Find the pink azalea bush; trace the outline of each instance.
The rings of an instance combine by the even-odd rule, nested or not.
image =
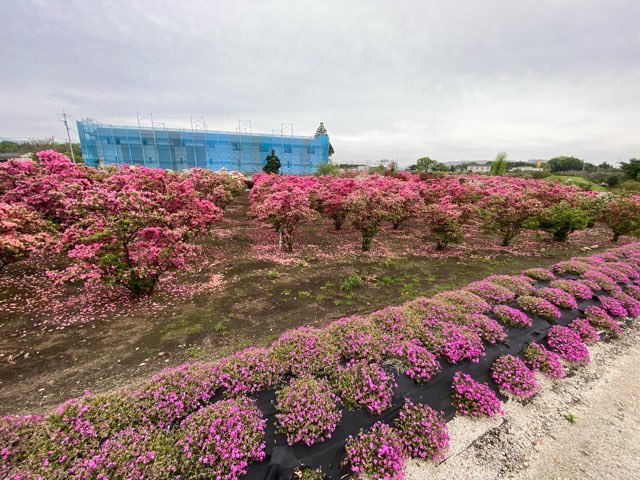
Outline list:
[[[570,274],[581,275],[589,271],[591,267],[583,259],[575,258],[570,259],[570,260],[557,263],[553,266],[555,272],[560,275]]]
[[[488,303],[479,296],[472,292],[463,290],[453,290],[439,293],[432,297],[434,301],[442,301],[448,303],[460,313],[465,315],[472,314],[483,313],[488,311],[492,308]]]
[[[561,317],[561,313],[555,305],[543,298],[531,296],[522,296],[517,299],[518,306],[530,314],[539,316],[547,320],[553,321],[554,320]]]
[[[29,453],[29,440],[36,430],[41,424],[43,420],[43,416],[37,416],[29,415],[27,416],[6,416],[0,417],[0,475],[9,477],[8,472],[12,469],[11,465],[16,465],[24,462]]]
[[[503,326],[498,323],[497,321],[482,314],[474,314],[468,317],[469,323],[467,324],[471,329],[475,331],[480,338],[487,343],[494,344],[497,342],[504,342],[507,338],[507,334]]]
[[[472,282],[464,288],[468,290],[484,299],[484,300],[493,304],[507,303],[515,298],[515,294],[508,288],[488,281],[483,280],[481,281]]]
[[[522,272],[525,276],[529,277],[535,280],[546,282],[551,282],[556,279],[556,277],[553,272],[547,269],[543,268],[532,268],[526,270]]]
[[[628,316],[633,317],[640,315],[640,302],[622,291],[615,291],[610,295],[614,298],[619,301],[627,312]]]
[[[633,298],[638,301],[640,301],[640,286],[636,285],[629,285],[625,287],[625,293]]]
[[[525,295],[532,295],[535,291],[535,287],[533,286],[534,280],[524,275],[491,275],[485,278],[485,281],[491,282],[502,286],[509,289],[515,294],[520,296]]]
[[[628,316],[628,313],[624,306],[620,301],[615,298],[607,296],[602,296],[598,298],[600,302],[600,307],[605,311],[612,316],[617,317],[624,317]]]
[[[327,327],[326,331],[339,351],[344,360],[361,359],[378,360],[381,358],[384,347],[381,342],[382,333],[371,319],[354,316],[339,319],[333,322]]]
[[[578,308],[576,299],[569,293],[559,288],[548,287],[537,290],[536,295],[547,300],[552,303],[558,307],[565,309],[576,309]]]
[[[514,238],[520,234],[542,209],[543,205],[529,191],[511,188],[494,188],[485,198],[480,201],[480,216],[483,221],[484,230],[490,233],[499,233],[502,246],[508,246]]]
[[[382,422],[378,422],[366,433],[360,433],[357,438],[349,437],[345,445],[347,458],[354,473],[361,478],[365,475],[371,478],[390,480],[399,480],[403,479],[404,446],[400,435],[396,430]]]
[[[522,356],[526,364],[530,369],[540,371],[542,372],[551,378],[564,378],[566,374],[559,356],[555,353],[550,351],[543,346],[535,342],[531,342],[525,346],[522,352]]]
[[[511,355],[503,355],[494,362],[491,368],[491,377],[500,389],[513,395],[521,399],[527,398],[535,394],[541,388],[536,380],[534,374],[521,359]]]
[[[136,402],[145,413],[146,421],[162,429],[167,429],[186,416],[208,404],[220,384],[211,365],[195,363],[197,364],[186,364],[173,368],[166,369],[157,374],[137,391],[135,395]]]
[[[615,334],[619,334],[621,330],[619,323],[614,319],[603,309],[597,306],[587,306],[584,311],[584,316],[595,328]]]
[[[450,245],[462,243],[464,238],[463,226],[465,222],[465,211],[461,206],[453,202],[448,198],[443,198],[440,202],[432,204],[426,205],[421,215],[421,220],[425,225],[429,232],[431,238],[434,242],[437,250],[442,250]]]
[[[372,413],[378,415],[390,407],[393,395],[394,382],[380,365],[363,361],[351,361],[344,367],[340,367],[334,375],[333,383],[342,401],[347,408],[363,407]]]
[[[177,445],[180,449],[183,463],[181,468],[186,478],[215,478],[236,479],[246,473],[248,465],[254,461],[259,461],[265,458],[263,437],[266,423],[252,401],[246,398],[237,398],[217,402],[192,414],[183,421],[180,427],[180,433]]]
[[[289,445],[301,442],[309,446],[313,444],[330,438],[342,416],[338,406],[339,398],[331,392],[329,382],[309,376],[305,376],[291,380],[288,386],[277,392],[276,411],[276,417],[279,431],[286,434]]]
[[[493,314],[501,321],[511,326],[525,328],[531,327],[532,323],[531,319],[522,311],[506,305],[496,305],[493,309]]]
[[[431,377],[441,369],[440,365],[436,359],[436,356],[423,346],[419,340],[416,339],[412,340],[405,340],[398,343],[391,347],[389,354],[401,360],[407,376],[419,383],[427,382]]]
[[[471,329],[451,322],[444,322],[442,325],[442,331],[443,343],[439,353],[448,361],[452,363],[457,363],[463,360],[467,359],[473,362],[478,362],[480,356],[484,354],[484,347],[478,334]]]
[[[272,343],[272,357],[276,359],[277,363],[287,369],[287,373],[298,376],[310,374],[321,375],[336,368],[340,360],[339,349],[334,343],[329,340],[329,336],[325,331],[307,327],[301,327],[297,329],[287,331]]]
[[[284,370],[268,349],[250,347],[223,360],[214,367],[214,374],[221,386],[225,387],[225,396],[234,396],[254,393],[277,386],[282,380]]]
[[[461,372],[456,372],[453,379],[451,398],[452,404],[458,414],[476,417],[480,417],[484,416],[493,417],[499,414],[503,414],[500,402],[496,395],[486,384],[478,382],[469,375]]]
[[[568,328],[569,328],[579,335],[582,341],[586,344],[593,344],[599,341],[599,335],[597,331],[590,323],[587,318],[577,318],[572,321],[568,324]]]
[[[560,289],[572,295],[576,298],[585,300],[593,298],[593,291],[583,282],[576,280],[557,279],[551,282],[549,287]]]
[[[595,270],[589,270],[580,276],[583,281],[589,281],[593,282],[599,286],[599,288],[607,292],[611,292],[616,291],[620,289],[615,280],[605,274],[602,273]]]
[[[442,413],[436,411],[427,405],[416,404],[406,398],[405,404],[394,421],[393,427],[398,433],[403,443],[405,451],[413,458],[428,459],[436,461],[444,458],[449,445],[449,438],[447,426]]]
[[[547,338],[547,342],[551,350],[555,352],[562,357],[570,361],[580,363],[588,363],[590,359],[589,352],[578,334],[567,327],[556,325],[549,329]]]

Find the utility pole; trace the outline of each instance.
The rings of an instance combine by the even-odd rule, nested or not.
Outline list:
[[[67,115],[63,109],[62,114],[58,114],[59,120],[60,121],[65,125],[67,135],[68,143],[72,160],[75,164],[76,162],[71,141],[70,136],[69,128],[67,119],[71,117],[68,113]]]

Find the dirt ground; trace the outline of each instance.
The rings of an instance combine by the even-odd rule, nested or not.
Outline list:
[[[514,401],[507,403],[504,419],[476,421],[456,417],[449,425],[452,442],[448,458],[438,465],[409,462],[407,478],[411,480],[488,480],[505,478],[522,480],[625,479],[640,479],[640,371],[637,367],[640,356],[640,319],[636,319],[633,327],[620,339],[590,347],[592,364],[575,369],[569,379],[555,381],[540,379],[544,389],[527,406]]]
[[[493,273],[515,273],[532,266],[547,266],[574,255],[584,255],[583,247],[598,244],[597,252],[610,246],[605,229],[596,228],[574,234],[566,244],[555,243],[533,231],[519,237],[511,248],[500,248],[492,237],[470,228],[464,245],[442,252],[436,251],[416,225],[406,225],[397,231],[384,227],[377,237],[371,254],[358,253],[359,235],[350,228],[335,233],[329,224],[311,225],[302,229],[295,254],[279,254],[276,235],[266,227],[247,219],[248,200],[246,195],[237,199],[206,243],[193,273],[168,277],[151,297],[135,301],[111,287],[89,292],[81,285],[53,286],[44,271],[66,265],[62,258],[43,265],[39,258],[9,266],[0,278],[0,414],[43,412],[87,390],[97,393],[138,384],[163,368],[188,361],[213,360],[250,345],[267,345],[285,330],[302,325],[323,325],[340,317],[364,313],[446,289],[459,287]]]

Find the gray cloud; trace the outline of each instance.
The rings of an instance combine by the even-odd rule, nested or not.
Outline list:
[[[85,1],[5,0],[0,8],[3,21],[3,45],[0,136],[64,136],[54,114],[64,108],[76,118],[91,116],[108,123],[134,124],[136,111],[150,111],[169,126],[187,126],[189,115],[205,115],[210,128],[232,130],[239,118],[252,119],[255,130],[269,132],[283,121],[293,121],[296,134],[312,134],[320,120],[325,122],[341,162],[398,158],[405,166],[424,154],[443,160],[486,159],[505,149],[515,160],[569,153],[595,162],[624,160],[640,154],[638,127],[640,104],[640,3],[634,0],[532,1],[482,1],[445,3],[436,1],[193,1]]]

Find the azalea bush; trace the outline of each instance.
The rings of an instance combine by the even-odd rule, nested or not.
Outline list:
[[[266,423],[252,401],[246,398],[239,398],[219,401],[192,414],[183,421],[180,427],[180,433],[177,445],[181,451],[182,470],[186,478],[215,478],[236,479],[246,473],[248,465],[254,461],[259,461],[265,458],[263,437]]]
[[[365,318],[355,316],[342,318],[333,322],[327,327],[326,332],[344,360],[360,359],[379,360],[383,352],[384,346],[381,342],[382,336],[382,332],[372,320]]]
[[[428,459],[436,461],[444,458],[449,445],[449,435],[443,413],[436,411],[427,405],[416,404],[407,398],[403,407],[394,421],[393,426],[398,433],[403,443],[405,451],[413,458]]]
[[[538,281],[549,282],[553,281],[556,277],[553,272],[547,269],[543,268],[532,268],[521,272],[526,276]]]
[[[522,356],[526,364],[530,369],[540,371],[551,378],[564,378],[566,374],[559,356],[555,353],[548,350],[544,346],[534,342],[531,342],[525,346],[522,352]]]
[[[627,316],[634,317],[640,315],[640,301],[639,301],[627,294],[622,291],[614,291],[611,295],[614,299],[618,301],[627,312]]]
[[[588,363],[590,359],[589,352],[581,339],[579,334],[567,327],[556,325],[549,329],[547,337],[547,342],[551,350],[555,352],[562,357],[570,361],[580,363]]]
[[[441,355],[448,361],[452,363],[457,363],[467,359],[473,362],[478,362],[481,355],[483,355],[485,350],[480,337],[475,331],[470,328],[450,322],[444,322],[441,326],[442,346],[440,350]]]
[[[297,329],[286,331],[271,346],[272,356],[279,365],[287,369],[286,373],[298,376],[310,374],[315,375],[322,375],[336,369],[340,359],[339,347],[334,342],[330,341],[330,336],[323,330],[306,327],[301,327]]]
[[[38,251],[52,240],[51,229],[48,222],[44,221],[36,212],[20,205],[13,205],[0,202],[0,271],[10,264],[29,257],[31,253]]]
[[[361,433],[356,437],[348,437],[345,447],[347,458],[351,466],[351,470],[360,478],[366,475],[371,478],[393,480],[399,480],[403,479],[404,447],[401,436],[396,430],[382,422],[378,422],[366,433]]]
[[[155,375],[135,393],[136,402],[144,413],[146,422],[162,429],[169,429],[186,416],[208,404],[220,384],[211,365],[195,363],[197,364],[184,364],[174,368],[168,368]]]
[[[276,360],[269,349],[251,347],[224,359],[214,367],[214,374],[221,386],[225,387],[225,396],[234,396],[255,393],[262,390],[275,387],[282,382],[285,367]]]
[[[628,316],[628,313],[621,301],[620,301],[613,297],[606,296],[602,296],[598,298],[600,302],[600,307],[605,311],[612,316],[617,317],[624,317]]]
[[[518,191],[514,189],[496,189],[480,202],[480,215],[482,219],[484,230],[490,233],[499,233],[502,246],[506,246],[527,227],[542,209],[542,204],[528,192],[524,190]]]
[[[485,280],[473,282],[466,286],[465,289],[471,291],[485,300],[493,304],[507,303],[515,298],[515,293],[508,288]]]
[[[276,418],[279,431],[286,434],[289,445],[301,442],[309,446],[313,444],[330,438],[342,416],[338,406],[339,398],[333,394],[328,382],[309,376],[291,379],[290,385],[277,392],[276,409]]]
[[[515,308],[505,305],[496,305],[493,309],[493,314],[501,321],[511,326],[523,328],[527,328],[532,326],[532,320],[523,312]]]
[[[517,299],[518,306],[530,314],[539,316],[549,321],[553,321],[561,317],[561,312],[549,301],[543,298],[531,296],[522,296]]]
[[[559,288],[547,287],[548,288],[543,288],[536,291],[536,295],[547,300],[552,303],[558,307],[565,309],[576,309],[578,308],[576,299],[569,293],[564,290]]]
[[[627,235],[640,235],[640,194],[633,196],[617,196],[609,200],[599,216],[599,220],[606,224],[611,230],[613,235],[612,241],[617,242],[620,236]]]
[[[441,369],[440,365],[435,356],[416,339],[412,340],[405,340],[395,344],[390,349],[389,354],[397,358],[402,362],[406,375],[419,383],[427,382],[431,377]]]
[[[494,417],[499,414],[503,414],[500,402],[495,394],[488,385],[476,381],[470,375],[460,372],[456,372],[453,379],[451,398],[452,404],[458,414],[474,417],[484,417],[482,416]]]
[[[593,298],[594,294],[592,290],[584,283],[580,281],[576,280],[559,279],[551,282],[550,287],[554,288],[558,288],[564,291],[578,299],[587,300]]]
[[[0,474],[9,478],[9,470],[11,470],[13,465],[18,465],[24,462],[29,453],[30,448],[30,440],[32,436],[41,426],[43,420],[43,416],[27,415],[25,416],[6,416],[0,417]]]
[[[507,338],[507,334],[503,326],[501,325],[495,320],[483,314],[473,314],[468,318],[469,322],[467,325],[476,332],[479,337],[484,341],[493,344],[497,342],[504,342]]]
[[[579,335],[582,341],[586,344],[593,344],[599,341],[599,335],[596,329],[590,323],[587,318],[578,318],[571,321],[567,326],[569,328]]]
[[[598,285],[599,288],[607,292],[611,292],[618,291],[620,288],[615,280],[605,274],[602,273],[595,270],[589,270],[581,275],[582,282],[587,281],[593,282]]]
[[[362,251],[367,251],[371,250],[373,240],[377,234],[380,224],[387,216],[387,199],[383,190],[379,189],[376,184],[377,178],[373,177],[369,177],[366,181],[361,181],[349,196],[347,201],[350,203],[351,220],[353,227],[361,233],[362,238],[361,247]]]
[[[348,200],[349,196],[356,187],[356,180],[352,178],[331,176],[326,176],[321,178],[318,187],[312,192],[314,207],[324,215],[331,219],[336,231],[341,230],[351,209],[351,206]]]
[[[619,323],[614,319],[603,309],[597,306],[587,306],[584,311],[584,316],[589,322],[592,325],[596,328],[610,333],[617,334],[621,332]]]
[[[333,383],[342,401],[348,408],[363,407],[373,414],[378,415],[391,406],[395,382],[380,365],[363,361],[351,361],[344,367],[340,367],[334,375]]]
[[[573,206],[567,202],[563,201],[547,208],[537,215],[534,227],[550,233],[555,241],[565,241],[571,233],[587,228],[590,222],[589,213],[584,209],[578,206]]]
[[[533,286],[534,280],[524,275],[491,275],[484,280],[486,281],[497,284],[509,289],[516,295],[532,295],[535,291],[535,287]]]
[[[422,221],[428,230],[437,250],[442,250],[450,245],[462,243],[464,238],[463,226],[465,222],[465,212],[459,205],[451,201],[447,198],[443,198],[439,203],[427,205],[421,214]]]
[[[511,355],[503,355],[494,362],[491,368],[491,377],[501,390],[509,393],[521,399],[527,398],[535,394],[541,388],[536,380],[534,374],[521,359]]]

